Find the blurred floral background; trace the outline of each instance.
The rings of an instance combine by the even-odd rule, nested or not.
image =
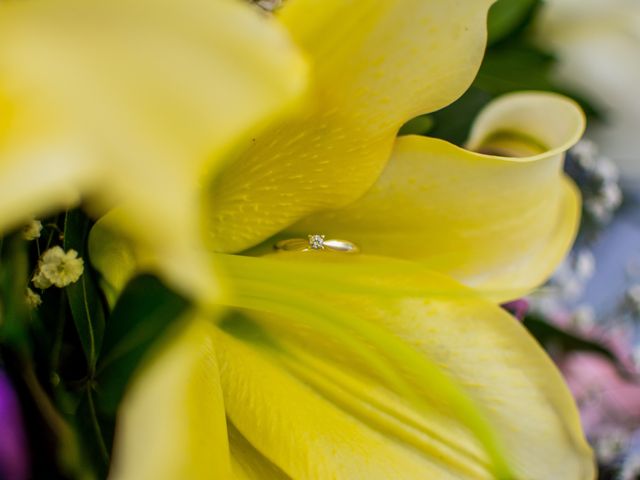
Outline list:
[[[559,366],[578,404],[585,433],[596,454],[601,479],[631,480],[640,478],[640,0],[499,0],[490,10],[488,47],[481,69],[470,89],[448,108],[408,121],[399,133],[425,135],[464,145],[477,113],[493,99],[512,91],[543,90],[561,93],[578,101],[588,116],[589,127],[585,136],[568,154],[565,169],[578,185],[584,199],[580,230],[573,250],[546,285],[530,296],[503,306],[526,326]],[[16,356],[4,354],[0,376],[0,479],[85,477],[86,464],[94,463],[100,477],[108,468],[107,446],[112,442],[116,406],[130,377],[120,373],[136,364],[173,317],[185,309],[185,300],[149,275],[137,278],[113,316],[119,331],[115,338],[105,339],[105,352],[130,333],[125,320],[127,307],[144,315],[159,311],[146,327],[158,333],[144,338],[134,350],[104,374],[113,394],[101,408],[110,415],[97,416],[90,387],[83,383],[82,351],[68,346],[87,343],[86,336],[57,323],[56,314],[69,302],[73,311],[104,327],[104,314],[100,308],[84,311],[83,297],[100,303],[96,277],[82,261],[90,221],[82,211],[76,211],[33,222],[20,233],[26,240],[35,240],[25,253],[8,237],[2,245],[5,264],[0,274],[0,286],[5,298],[11,298],[28,258],[37,258],[58,240],[65,248],[51,249],[41,260],[32,283],[45,293],[27,292],[27,304],[34,307],[44,302],[55,307],[41,313],[44,323],[31,319],[30,329],[36,340],[33,366],[25,376],[15,375]],[[54,388],[53,402],[38,385],[36,376],[47,376],[37,366],[49,364],[67,378],[78,378],[77,390],[54,389],[61,382],[56,372],[49,379]],[[62,424],[52,403],[77,411],[76,424]],[[20,346],[26,332],[7,323],[4,334]],[[46,289],[49,285],[69,286],[85,271],[90,281],[70,286],[63,295]],[[276,0],[254,0],[267,16],[283,3]],[[24,307],[4,300],[5,319]],[[57,326],[54,332],[37,330],[44,324]],[[72,246],[78,254],[69,255]]]

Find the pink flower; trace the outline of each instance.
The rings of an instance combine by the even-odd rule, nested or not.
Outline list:
[[[558,363],[579,405],[584,426],[588,436],[595,435],[601,430],[616,427],[633,430],[640,427],[640,383],[638,379],[624,378],[613,363],[601,354],[582,352],[576,352],[567,355]]]
[[[556,360],[578,404],[585,433],[594,446],[601,461],[608,462],[612,460],[625,449],[633,433],[640,430],[640,372],[632,360],[632,350],[624,331],[619,329],[606,333],[597,326],[581,331],[582,338],[599,343],[608,348],[616,357],[616,362],[597,352],[575,351],[563,355]]]

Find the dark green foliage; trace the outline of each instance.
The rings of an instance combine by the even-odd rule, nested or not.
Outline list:
[[[89,261],[87,241],[93,221],[80,210],[75,210],[42,221],[44,227],[40,239],[26,242],[19,231],[0,240],[0,365],[14,380],[23,406],[29,442],[34,452],[33,473],[48,478],[106,478],[108,470],[118,405],[133,374],[154,343],[180,315],[187,305],[186,301],[166,288],[157,278],[148,275],[133,279],[122,293],[111,313],[99,287],[99,276]],[[78,281],[62,289],[54,287],[39,291],[30,282],[41,254],[54,245],[76,250],[84,262],[84,272]],[[36,309],[28,308],[24,298],[28,285],[41,296],[42,304]]]
[[[25,349],[28,345],[27,328],[28,315],[25,301],[28,261],[26,243],[18,232],[0,240],[0,342],[9,343],[21,349]]]
[[[493,45],[523,30],[530,22],[535,13],[542,3],[540,0],[499,0],[491,7],[488,19],[488,44]]]
[[[602,344],[582,337],[569,331],[557,327],[542,319],[532,315],[528,315],[524,321],[524,325],[535,338],[555,357],[560,357],[565,354],[577,351],[587,352],[600,355],[609,360],[616,366],[620,374],[624,377],[628,377],[629,373],[623,364],[621,364],[617,356],[608,348]]]
[[[128,285],[115,306],[106,329],[102,354],[98,364],[96,390],[99,394],[99,404],[105,413],[114,414],[126,387],[128,381],[150,346],[164,333],[166,329],[187,307],[187,301],[169,290],[153,276],[146,275],[135,278]]]
[[[79,210],[74,210],[66,213],[64,225],[64,250],[75,249],[79,256],[85,260],[85,269],[84,273],[77,282],[70,285],[65,289],[72,315],[90,370],[94,370],[101,345],[105,327],[105,305],[100,295],[96,275],[88,263],[87,241],[91,225],[91,221]]]

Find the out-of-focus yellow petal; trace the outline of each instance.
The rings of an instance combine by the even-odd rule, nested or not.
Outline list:
[[[235,427],[232,423],[228,422],[229,442],[231,455],[232,477],[235,480],[286,480],[291,478],[267,459],[249,443]]]
[[[298,236],[316,232],[357,242],[363,252],[419,260],[433,269],[450,275],[466,284],[476,287],[495,300],[515,298],[529,291],[546,279],[571,246],[579,223],[580,201],[577,189],[562,172],[564,152],[578,140],[584,129],[584,115],[573,102],[556,94],[531,92],[507,95],[491,103],[477,119],[466,150],[437,139],[412,136],[399,138],[390,162],[378,181],[366,195],[346,208],[312,216],[292,227],[285,236]]]
[[[188,318],[178,333],[174,329],[165,337],[164,342],[149,361],[140,368],[121,405],[118,418],[113,462],[109,478],[116,480],[128,480],[223,479],[230,478],[231,469],[224,408],[214,347],[215,327],[208,321],[198,318]]]
[[[312,253],[283,253],[271,258],[226,257],[219,260],[238,284],[237,292],[247,300],[245,314],[227,319],[216,343],[228,416],[245,438],[266,457],[293,478],[492,478],[487,455],[463,422],[436,404],[440,388],[418,376],[410,363],[397,363],[390,351],[378,351],[433,409],[425,413],[390,385],[349,346],[348,341],[362,341],[356,329],[339,336],[325,336],[302,318],[321,304],[350,315],[353,325],[364,322],[387,331],[390,337],[400,338],[456,382],[487,418],[502,447],[513,474],[503,478],[584,480],[594,476],[591,452],[582,435],[577,409],[560,375],[541,348],[514,318],[455,282],[412,263],[366,256]],[[299,314],[259,311],[251,301],[260,289],[269,289],[268,297],[288,306],[300,304]],[[325,324],[334,320],[326,315]]]
[[[102,208],[116,204],[122,206],[108,221],[158,254],[162,269],[175,276],[182,266],[196,278],[191,283],[213,282],[214,275],[203,273],[199,256],[188,252],[201,251],[200,185],[212,174],[235,143],[265,126],[276,116],[290,110],[305,86],[306,65],[281,26],[241,2],[230,0],[117,0],[106,2],[95,0],[23,1],[0,2],[0,232],[32,216],[74,202],[83,194]]]
[[[90,231],[88,242],[89,257],[92,265],[101,275],[100,283],[108,303],[112,309],[116,301],[128,282],[133,276],[141,271],[139,260],[136,256],[134,246],[124,238],[108,228],[99,220]]]
[[[80,201],[80,185],[88,187],[94,184],[95,179],[101,169],[93,161],[83,161],[82,145],[75,145],[62,122],[51,122],[46,119],[46,109],[37,104],[37,98],[25,97],[25,101],[8,97],[8,92],[3,91],[3,80],[5,75],[2,54],[2,50],[7,47],[4,32],[0,32],[0,126],[0,234],[27,222],[31,218],[73,206]],[[3,2],[0,6],[0,24],[2,24],[2,11],[7,2]]]
[[[346,1],[342,0],[289,0],[278,15],[297,42],[306,50],[315,68],[315,103],[307,113],[252,139],[243,153],[222,172],[210,189],[208,207],[211,212],[209,245],[216,251],[238,251],[252,246],[307,214],[327,208],[336,208],[355,200],[373,184],[388,160],[396,133],[403,123],[418,114],[436,110],[455,100],[470,84],[480,64],[486,40],[486,14],[492,0],[468,0],[453,2],[446,0],[390,0],[382,2],[375,0]]]

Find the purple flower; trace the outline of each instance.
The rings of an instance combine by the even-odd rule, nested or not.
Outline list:
[[[6,374],[0,370],[0,478],[8,480],[23,480],[28,478],[28,472],[29,468],[25,434],[23,428],[19,402],[17,397]]]
[[[525,299],[519,299],[506,303],[502,304],[502,308],[506,310],[514,316],[519,320],[522,321],[527,313],[529,306],[529,302]]]

